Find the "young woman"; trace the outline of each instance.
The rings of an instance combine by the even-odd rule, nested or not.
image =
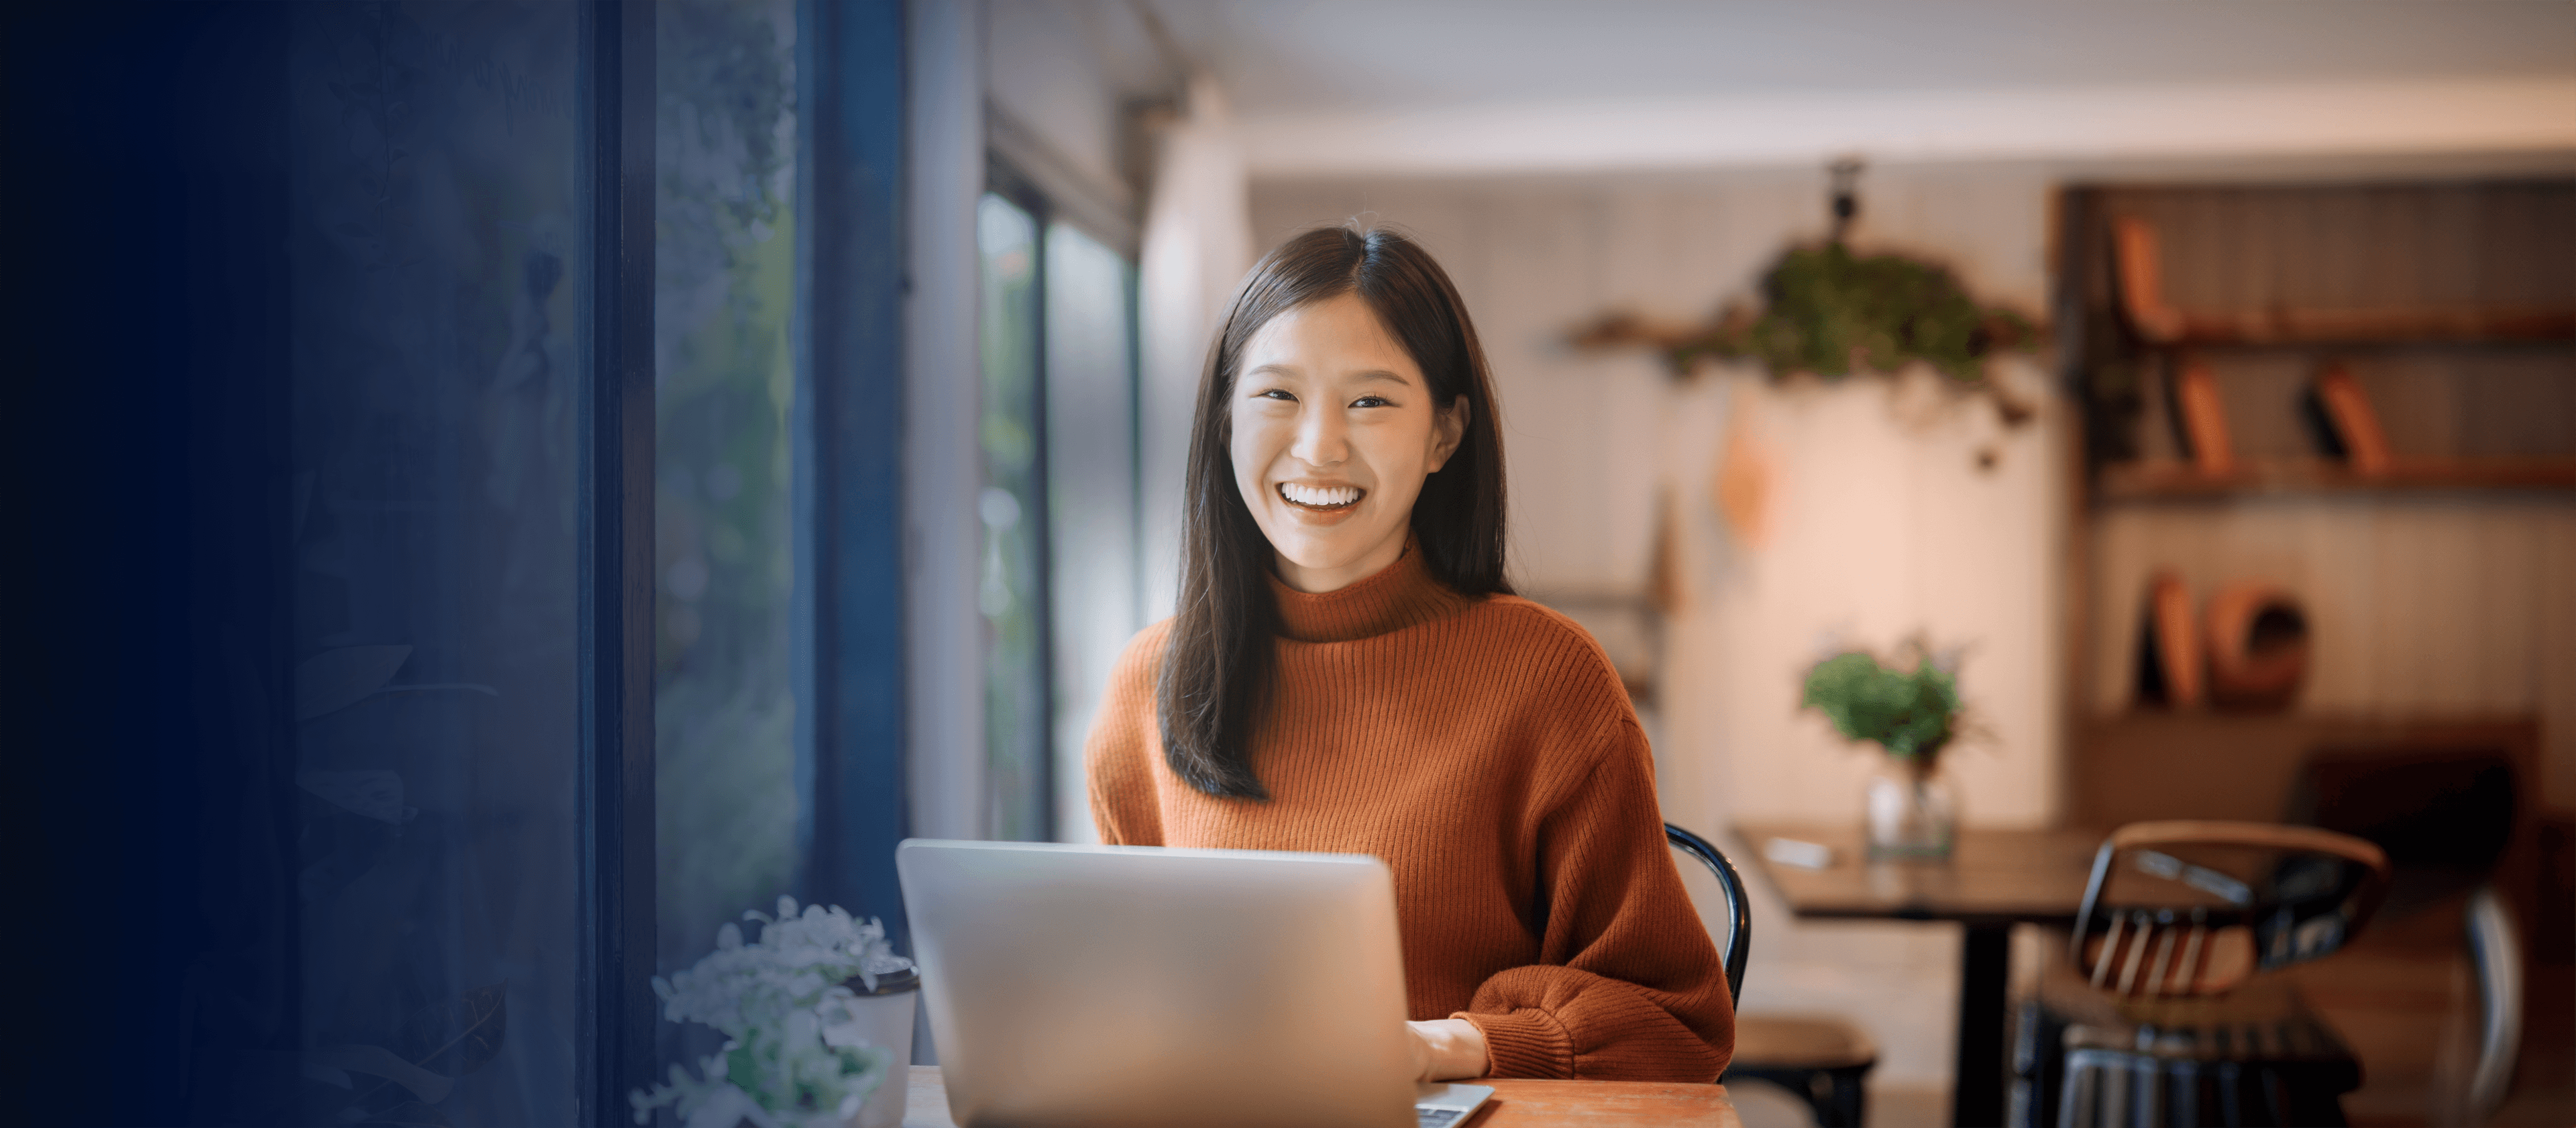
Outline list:
[[[1680,883],[1662,834],[1647,744],[1615,672],[1591,636],[1562,616],[1512,594],[1504,579],[1504,479],[1494,396],[1477,336],[1447,275],[1418,245],[1392,232],[1346,228],[1308,230],[1267,255],[1243,283],[1216,341],[1199,396],[1188,460],[1180,609],[1127,647],[1086,750],[1092,811],[1106,843],[1375,854],[1393,871],[1417,1073],[1424,1081],[1490,1076],[1714,1081],[1731,1053],[1734,1022],[1721,964]]]

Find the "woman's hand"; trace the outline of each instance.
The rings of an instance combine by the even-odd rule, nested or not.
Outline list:
[[[1457,1080],[1483,1076],[1489,1069],[1487,1046],[1481,1030],[1465,1019],[1452,1019],[1407,1023],[1415,1079],[1423,1082]]]

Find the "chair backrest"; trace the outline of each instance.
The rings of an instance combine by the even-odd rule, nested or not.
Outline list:
[[[2256,973],[2327,955],[2348,943],[2375,910],[2386,888],[2389,868],[2384,851],[2366,840],[2318,828],[2242,822],[2177,821],[2134,823],[2116,830],[2098,849],[2071,943],[2071,956],[2095,987],[2118,996],[2157,997],[2212,995],[2228,991]]]
[[[1734,867],[1716,847],[1696,834],[1668,823],[1663,826],[1666,838],[1672,847],[1695,858],[1707,867],[1715,877],[1725,896],[1729,921],[1725,935],[1719,938],[1720,953],[1732,1001],[1738,999],[1750,945],[1749,906],[1744,886]]]

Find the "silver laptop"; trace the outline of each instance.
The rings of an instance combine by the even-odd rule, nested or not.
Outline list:
[[[1493,1090],[1482,1085],[1414,1085],[1406,1073],[1405,995],[1390,875],[1381,860],[1355,855],[914,840],[900,844],[897,860],[929,1017],[953,1117],[961,1126],[1120,1126],[1124,1128],[1326,1125],[1405,1127],[1461,1124]]]

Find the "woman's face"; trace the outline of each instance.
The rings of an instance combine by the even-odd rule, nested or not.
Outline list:
[[[1275,551],[1277,572],[1287,585],[1305,592],[1330,592],[1378,572],[1401,556],[1413,506],[1425,479],[1455,452],[1466,427],[1468,404],[1464,396],[1442,412],[1415,361],[1356,292],[1297,307],[1274,317],[1247,341],[1233,393],[1231,458],[1240,494]]]

